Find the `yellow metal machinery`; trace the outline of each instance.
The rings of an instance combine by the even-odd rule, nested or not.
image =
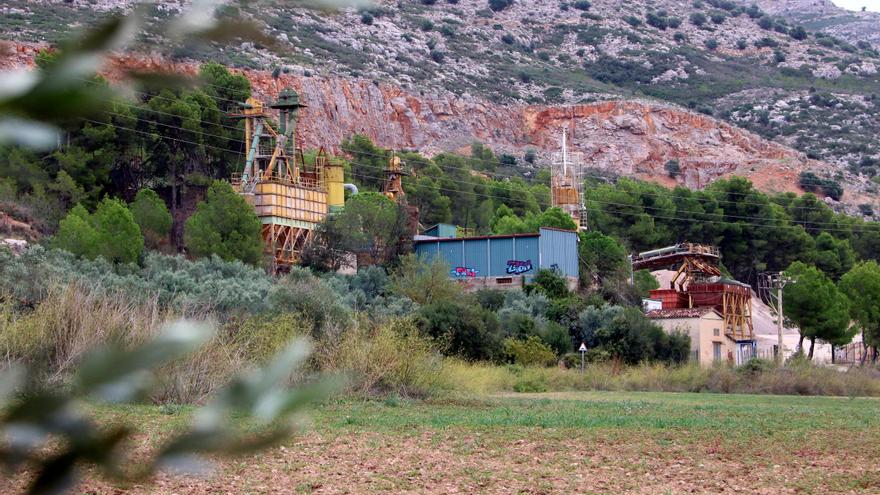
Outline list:
[[[754,340],[752,316],[751,289],[748,285],[732,280],[722,278],[722,273],[719,268],[720,252],[716,247],[691,243],[681,243],[676,245],[637,254],[632,257],[632,270],[648,269],[652,271],[664,269],[675,271],[669,289],[659,289],[651,291],[651,297],[661,300],[663,309],[706,307],[713,307],[720,313],[724,320],[725,333],[738,342]]]
[[[322,148],[311,163],[306,163],[302,149],[296,146],[295,137],[296,112],[303,107],[296,92],[287,88],[280,92],[278,99],[267,107],[256,98],[249,98],[238,116],[245,120],[245,141],[247,152],[245,167],[241,174],[234,174],[231,181],[234,188],[254,207],[261,222],[266,252],[271,257],[274,271],[284,271],[297,262],[304,247],[311,237],[317,224],[324,219],[331,209],[342,208],[344,201],[342,165],[331,162]],[[269,109],[278,110],[278,130],[269,123]]]
[[[394,201],[397,201],[405,195],[402,183],[402,177],[407,174],[402,170],[400,157],[392,155],[389,160],[388,168],[384,171],[386,178],[383,187],[383,194],[390,199]]]

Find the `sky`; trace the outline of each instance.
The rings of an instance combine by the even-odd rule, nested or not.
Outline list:
[[[880,0],[832,0],[837,6],[856,11],[861,10],[862,6],[867,7],[867,10],[880,12]]]

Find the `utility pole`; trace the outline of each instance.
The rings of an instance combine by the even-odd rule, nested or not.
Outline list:
[[[778,343],[776,358],[777,365],[781,365],[783,357],[783,288],[783,284],[776,284],[777,292],[777,321]]]
[[[786,285],[790,283],[796,283],[793,279],[777,272],[777,273],[766,273],[759,282],[759,288],[769,293],[770,290],[776,289],[776,301],[777,323],[778,342],[776,356],[776,361],[778,365],[782,365],[783,351],[783,334],[784,330],[783,299],[783,290]],[[768,294],[768,302],[772,302],[772,294]]]

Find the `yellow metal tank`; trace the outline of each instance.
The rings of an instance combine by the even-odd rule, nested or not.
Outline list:
[[[327,199],[330,212],[340,210],[344,205],[344,169],[341,163],[333,159],[331,159],[326,168],[325,173],[327,192]]]

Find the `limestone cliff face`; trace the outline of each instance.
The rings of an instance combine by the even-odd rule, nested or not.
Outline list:
[[[483,100],[435,93],[413,94],[391,85],[353,79],[282,75],[276,80],[261,72],[246,72],[257,93],[271,97],[282,87],[293,86],[309,107],[302,110],[299,127],[301,143],[307,147],[325,146],[336,151],[341,141],[355,133],[365,134],[381,146],[396,149],[416,149],[429,154],[445,151],[460,151],[476,139],[496,149],[520,156],[530,147],[545,157],[559,150],[559,139],[563,127],[570,129],[572,150],[582,152],[584,166],[619,174],[650,179],[669,185],[673,183],[662,166],[673,158],[680,163],[682,174],[677,180],[691,188],[701,188],[717,178],[733,175],[748,176],[762,188],[778,191],[797,191],[797,174],[805,168],[823,168],[823,164],[808,160],[800,153],[718,120],[679,108],[654,102],[617,100],[562,107],[546,106],[497,106]]]
[[[299,126],[301,143],[307,147],[325,146],[336,151],[341,141],[355,133],[365,134],[381,146],[396,149],[416,149],[429,154],[445,151],[460,151],[477,139],[493,148],[519,156],[531,147],[545,158],[559,150],[562,127],[570,129],[572,150],[582,154],[584,166],[623,175],[650,179],[669,185],[673,183],[663,168],[667,161],[674,159],[680,163],[682,173],[677,180],[692,188],[701,188],[719,177],[738,175],[749,177],[762,188],[778,191],[798,191],[797,176],[802,169],[823,169],[823,164],[807,160],[803,154],[712,118],[679,108],[652,102],[618,100],[563,107],[543,106],[497,106],[482,100],[432,93],[414,95],[394,86],[353,79],[283,76],[277,81],[259,73],[248,73],[257,92],[269,96],[288,85],[297,89],[308,106],[302,112]]]
[[[573,151],[580,152],[584,166],[626,176],[635,176],[670,185],[675,183],[664,170],[664,164],[673,159],[679,162],[682,174],[675,180],[692,188],[701,188],[716,179],[732,175],[748,176],[762,189],[777,191],[798,191],[797,176],[802,169],[825,169],[827,164],[806,159],[803,154],[721,121],[677,107],[649,101],[615,100],[569,106],[496,105],[484,100],[434,92],[414,94],[393,85],[360,79],[282,74],[276,79],[267,71],[242,71],[252,82],[255,95],[266,99],[273,98],[281,88],[294,87],[308,107],[301,111],[297,138],[305,148],[325,147],[336,152],[342,140],[356,133],[367,135],[380,146],[395,149],[414,149],[430,155],[445,151],[462,151],[475,140],[484,142],[494,149],[520,156],[530,147],[545,159],[558,150],[563,126],[569,129]],[[167,61],[138,55],[120,55],[111,61],[105,74],[112,80],[124,69],[173,71],[179,74],[196,74],[197,66],[193,64],[170,65]],[[32,52],[18,48],[17,58],[25,61]]]

